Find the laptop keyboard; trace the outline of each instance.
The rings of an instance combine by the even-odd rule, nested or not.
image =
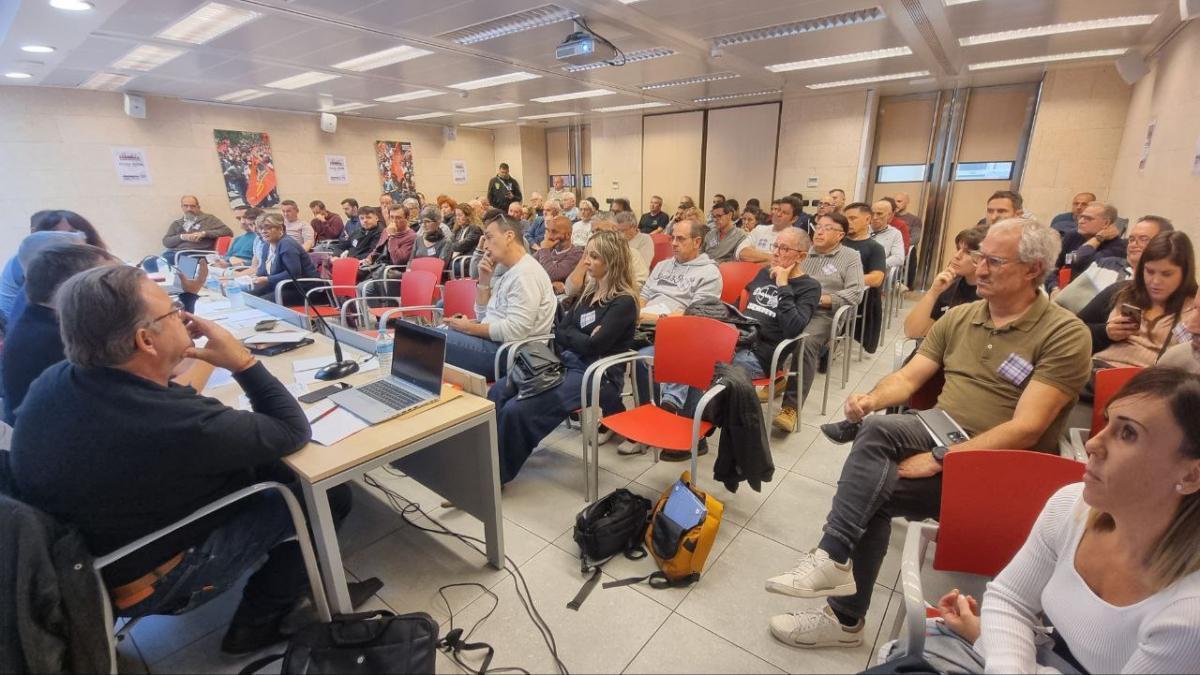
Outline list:
[[[423,399],[393,385],[389,381],[381,380],[370,383],[359,388],[358,391],[367,396],[397,410],[402,410],[421,403]]]

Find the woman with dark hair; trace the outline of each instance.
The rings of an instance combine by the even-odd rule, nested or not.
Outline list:
[[[32,258],[37,249],[49,243],[53,239],[37,233],[54,232],[82,233],[88,244],[107,250],[106,245],[90,222],[77,213],[67,210],[43,210],[34,213],[30,220],[30,234],[40,241],[30,241],[30,245],[25,247],[27,257]],[[24,309],[26,302],[24,295],[25,273],[19,255],[14,255],[5,265],[0,275],[0,328]],[[25,244],[27,238],[21,242]]]
[[[87,244],[107,250],[107,246],[104,242],[95,228],[87,219],[75,212],[68,210],[45,211],[40,222],[36,224],[33,231],[58,231],[79,232],[83,233]]]
[[[987,232],[979,228],[972,227],[960,231],[955,237],[956,253],[945,270],[937,275],[930,287],[905,318],[904,333],[907,338],[923,338],[936,321],[950,309],[956,306],[978,300],[975,278],[976,264],[972,258],[972,253],[978,251]]]

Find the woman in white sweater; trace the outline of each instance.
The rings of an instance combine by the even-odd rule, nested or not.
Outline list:
[[[942,603],[944,625],[975,647],[987,673],[1066,672],[1065,663],[1091,673],[1200,673],[1200,415],[1200,376],[1169,368],[1150,368],[1135,376],[1114,398],[1107,409],[1108,425],[1087,444],[1088,464],[1084,482],[1064,487],[1048,501],[1023,548],[986,589],[980,619],[970,598],[952,592]],[[969,658],[958,664],[968,672],[978,672],[978,663]]]

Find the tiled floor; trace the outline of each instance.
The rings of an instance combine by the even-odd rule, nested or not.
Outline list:
[[[583,582],[571,533],[575,515],[584,505],[578,432],[562,427],[550,436],[503,495],[506,553],[520,566],[539,610],[554,632],[560,657],[572,672],[731,672],[763,673],[858,672],[868,665],[878,645],[889,639],[900,601],[897,588],[902,530],[898,525],[877,585],[862,648],[800,651],[774,641],[767,628],[768,616],[811,603],[764,592],[762,580],[789,568],[799,552],[815,546],[848,446],[835,446],[821,436],[815,425],[841,418],[841,405],[847,393],[865,390],[893,369],[893,349],[900,322],[895,321],[884,350],[853,363],[847,388],[832,387],[826,416],[819,415],[822,376],[818,376],[797,434],[771,436],[776,476],[759,494],[744,486],[734,495],[711,481],[715,451],[701,460],[701,485],[725,504],[725,516],[701,582],[687,588],[655,590],[643,585],[594,591],[578,613],[565,608]],[[340,533],[347,569],[357,577],[379,576],[386,584],[369,607],[431,613],[447,632],[451,624],[467,628],[490,611],[495,602],[476,587],[447,590],[449,608],[436,591],[440,586],[460,582],[482,583],[499,598],[494,612],[476,628],[471,640],[491,643],[497,649],[492,667],[519,666],[533,672],[552,672],[552,659],[517,598],[513,576],[488,567],[482,555],[455,540],[421,532],[404,524],[369,488],[359,486],[355,509]],[[156,617],[138,624],[121,646],[124,672],[235,672],[255,656],[233,659],[218,652],[220,638],[238,597],[232,593],[185,617]],[[621,486],[653,498],[677,478],[685,465],[652,461],[649,456],[619,456],[614,442],[601,448],[601,495]],[[482,524],[459,511],[439,508],[442,499],[409,480],[380,471],[377,478],[426,509],[432,518],[459,532],[482,536]],[[650,573],[653,562],[618,559],[605,566],[606,579]],[[456,673],[460,670],[439,654],[439,672]],[[944,585],[930,579],[930,593]]]

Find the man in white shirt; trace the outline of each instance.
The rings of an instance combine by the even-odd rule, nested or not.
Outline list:
[[[628,240],[631,249],[638,254],[648,270],[654,258],[654,242],[650,236],[640,231],[633,213],[624,211],[615,214],[614,219],[618,231]]]
[[[309,222],[301,220],[299,216],[299,208],[296,202],[292,200],[285,200],[280,203],[286,234],[302,246],[306,252],[311,252],[315,245],[316,241],[315,231]]]
[[[772,247],[779,233],[796,225],[801,207],[798,200],[788,195],[772,202],[771,224],[757,226],[738,246],[736,250],[736,258],[742,261],[762,263],[768,263],[772,257]]]
[[[542,265],[527,253],[519,222],[502,215],[489,222],[484,235],[486,253],[480,263],[475,311],[477,320],[446,316],[447,336],[446,362],[489,378],[494,377],[494,360],[501,343],[549,333],[552,329],[557,302],[550,279]],[[494,277],[495,268],[501,264],[506,268],[502,274]]]
[[[1194,300],[1195,310],[1187,323],[1182,326],[1191,336],[1190,341],[1175,345],[1168,349],[1159,360],[1157,364],[1159,366],[1182,369],[1200,375],[1200,293]]]
[[[562,204],[568,194],[574,196],[572,192],[564,188],[564,178],[560,175],[555,175],[552,181],[553,189],[549,191],[546,197],[547,202],[552,200],[557,201]]]
[[[566,216],[574,222],[580,219],[580,212],[576,205],[576,198],[573,193],[568,192],[562,196],[561,201],[563,211],[562,215]]]
[[[904,247],[903,236],[896,228],[889,226],[894,214],[891,202],[887,200],[879,200],[871,206],[872,215],[870,227],[870,237],[882,246],[885,252],[887,268],[903,266],[906,258],[906,252]]]

